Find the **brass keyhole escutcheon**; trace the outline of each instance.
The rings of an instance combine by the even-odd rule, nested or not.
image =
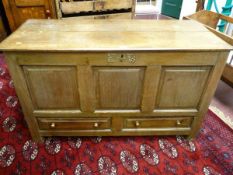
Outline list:
[[[120,56],[120,62],[123,62],[124,60],[124,55],[122,53]]]
[[[139,127],[140,126],[140,122],[138,121],[136,121],[135,124],[136,127]]]
[[[98,128],[99,126],[100,125],[96,122],[95,124],[94,122],[94,128]]]
[[[50,126],[51,128],[55,128],[56,126],[56,124],[55,123],[51,123]]]
[[[176,123],[178,127],[179,126],[182,125],[182,121],[179,120],[178,119]]]
[[[109,53],[107,56],[107,62],[110,63],[115,63],[119,62],[124,63],[122,62],[126,63],[130,63],[132,64],[136,62],[136,56],[134,54],[126,53],[122,54],[116,53]]]

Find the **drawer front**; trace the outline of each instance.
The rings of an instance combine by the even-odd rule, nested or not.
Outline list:
[[[132,17],[132,13],[131,12],[129,13],[120,13],[112,14],[100,15],[96,15],[92,17],[95,19],[131,19]]]
[[[131,0],[98,0],[100,1],[96,1],[94,2],[95,6],[95,9],[98,10],[105,10],[120,9],[127,9],[132,8],[132,5],[133,1]]]
[[[132,129],[135,128],[135,129],[144,128],[185,128],[190,127],[193,119],[193,117],[189,117],[169,118],[161,118],[148,117],[144,118],[128,118],[124,119],[123,127],[126,128]]]
[[[42,130],[96,130],[111,129],[111,122],[110,118],[69,118],[62,119],[50,118],[38,118],[38,120],[39,128]]]
[[[62,13],[67,14],[71,14],[75,13],[86,12],[93,11],[93,1],[76,1],[74,2],[62,2],[61,1],[60,6]]]
[[[132,17],[132,13],[130,12],[128,13],[120,13],[110,14],[100,15],[96,15],[80,16],[66,18],[62,18],[66,20],[73,19],[80,19],[78,20],[83,19],[85,20],[90,19],[131,19]]]
[[[60,6],[62,13],[66,14],[70,14],[83,12],[98,11],[114,10],[123,9],[127,9],[132,8],[132,0],[100,0],[96,1],[82,1],[66,2],[62,2],[61,1]]]

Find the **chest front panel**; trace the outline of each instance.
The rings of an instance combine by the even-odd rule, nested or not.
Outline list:
[[[113,52],[48,53],[20,53],[7,55],[7,59],[10,66],[15,65],[9,70],[17,70],[17,74],[13,73],[13,77],[22,107],[31,120],[35,121],[40,136],[75,136],[79,135],[84,136],[95,136],[100,135],[104,136],[143,135],[152,135],[156,134],[163,135],[171,135],[178,134],[189,135],[196,126],[195,121],[197,121],[205,106],[204,102],[208,96],[208,90],[214,75],[213,71],[219,58],[219,54],[212,52],[142,52],[119,52]]]
[[[44,111],[49,112],[49,110],[55,111],[76,110],[80,110],[80,113],[91,112],[94,114],[103,113],[118,113],[131,112],[144,114],[145,113],[153,114],[160,110],[181,110],[185,111],[194,110],[198,111],[200,101],[202,97],[215,60],[210,58],[211,54],[192,60],[193,54],[185,54],[181,56],[178,54],[173,54],[174,59],[181,59],[180,63],[175,61],[171,62],[166,61],[168,54],[151,53],[147,55],[138,53],[130,53],[135,60],[125,59],[120,59],[121,56],[109,59],[108,53],[90,54],[64,55],[60,54],[38,55],[31,58],[28,56],[19,56],[18,61],[23,72],[23,74],[35,111]],[[201,65],[200,59],[204,59],[206,65]]]

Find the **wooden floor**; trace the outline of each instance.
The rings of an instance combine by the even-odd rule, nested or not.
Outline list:
[[[222,81],[220,81],[218,85],[218,87],[215,94],[215,98],[222,102],[226,106],[230,108],[231,108],[232,112],[232,116],[233,114],[233,88],[232,88],[224,82]]]
[[[210,109],[215,113],[229,126],[233,129],[233,88],[228,85],[224,82],[223,81],[219,81],[219,83],[217,89],[213,98],[211,102]]]

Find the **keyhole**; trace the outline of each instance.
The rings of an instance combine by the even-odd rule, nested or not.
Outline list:
[[[120,62],[123,62],[124,57],[123,59],[124,55],[122,53],[120,57],[122,58],[120,58]]]

